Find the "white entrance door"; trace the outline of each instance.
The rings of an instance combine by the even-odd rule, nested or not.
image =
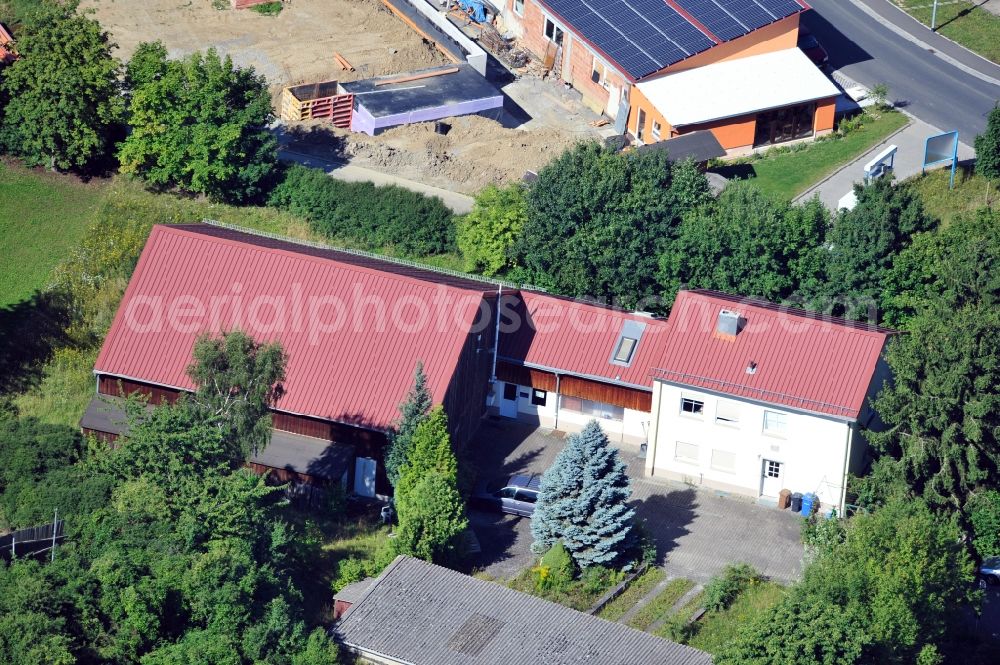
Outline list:
[[[366,497],[375,497],[376,460],[369,458],[358,457],[356,460],[354,490],[356,495]]]
[[[761,495],[768,497],[778,497],[779,493],[782,488],[782,483],[783,463],[772,460],[764,459],[762,469],[762,476]]]
[[[500,402],[500,416],[508,418],[516,418],[518,411],[518,390],[516,384],[508,383],[504,383],[503,391]]]

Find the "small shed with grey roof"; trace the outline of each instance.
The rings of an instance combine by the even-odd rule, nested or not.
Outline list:
[[[708,130],[699,130],[680,135],[670,139],[644,145],[637,148],[639,152],[666,150],[671,161],[682,161],[686,159],[691,159],[697,163],[704,163],[710,160],[725,156],[726,152],[712,131]]]
[[[333,627],[333,635],[345,648],[367,660],[382,665],[573,665],[709,665],[713,661],[708,653],[614,623],[502,586],[413,558],[400,556],[395,559]]]

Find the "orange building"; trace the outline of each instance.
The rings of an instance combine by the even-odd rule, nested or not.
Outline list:
[[[616,128],[639,144],[656,142],[694,131],[710,129],[727,153],[738,154],[757,147],[813,137],[832,131],[837,87],[797,48],[800,14],[810,8],[800,0],[549,0],[504,0],[503,27],[518,36],[522,44],[552,68],[555,74],[581,92],[585,105],[615,120]]]

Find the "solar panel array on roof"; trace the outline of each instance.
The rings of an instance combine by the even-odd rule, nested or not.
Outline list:
[[[715,43],[662,0],[544,0],[545,4],[627,72],[637,78],[656,71],[712,47]]]
[[[794,0],[673,0],[715,35],[724,41],[735,39],[778,20],[802,11],[803,7]]]
[[[634,78],[641,78],[712,47],[717,43],[673,6],[680,8],[722,42],[733,40],[774,22],[802,11],[804,7],[794,0],[670,0],[670,4],[665,0],[542,0],[543,3]]]

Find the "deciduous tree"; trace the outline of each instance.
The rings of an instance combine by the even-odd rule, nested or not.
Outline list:
[[[973,587],[974,567],[960,541],[960,532],[953,520],[935,516],[924,502],[917,500],[894,501],[870,514],[859,514],[848,521],[843,540],[807,566],[802,579],[775,608],[742,626],[736,639],[716,655],[718,665],[753,665],[878,663],[906,665],[916,662],[933,662],[952,629],[961,621],[959,608],[974,599]]]
[[[232,458],[239,463],[266,447],[270,439],[271,423],[270,408],[282,394],[287,358],[279,343],[259,344],[243,331],[235,330],[217,337],[201,335],[194,345],[193,360],[187,371],[197,388],[191,400],[192,406],[199,412],[202,419],[221,431],[227,448]]]
[[[20,58],[4,70],[0,86],[7,105],[0,112],[0,145],[6,151],[21,157],[29,164],[62,169],[82,169],[93,165],[111,150],[116,125],[121,119],[123,110],[119,88],[120,64],[111,55],[113,45],[96,21],[77,13],[78,1],[60,2],[45,0],[36,11],[30,12],[18,36],[17,46]]]
[[[708,198],[708,184],[691,163],[671,164],[664,151],[614,153],[594,143],[580,143],[544,167],[528,192],[528,217],[522,233],[512,252],[520,278],[566,296],[588,296],[613,300],[626,307],[636,306],[642,299],[657,295],[655,276],[658,258],[670,241],[682,213]]]
[[[984,207],[978,211],[960,215],[948,225],[935,230],[917,234],[910,245],[896,257],[883,285],[882,301],[885,320],[889,325],[907,327],[914,316],[935,307],[957,309],[971,303],[1000,304],[1000,211]]]
[[[472,211],[459,221],[457,244],[463,255],[466,270],[490,276],[503,272],[512,266],[511,248],[521,235],[527,219],[526,189],[519,182],[502,187],[489,185],[476,195]]]
[[[537,554],[547,551],[560,540],[581,568],[597,565],[611,566],[624,563],[624,558],[634,544],[633,523],[635,511],[627,505],[632,492],[625,465],[596,420],[591,420],[581,433],[571,435],[551,466],[542,477],[541,486],[531,523],[531,530],[534,541],[532,548]]]
[[[976,155],[976,172],[991,182],[1000,178],[1000,105],[996,105],[988,116],[986,127],[983,133],[976,136],[974,143]]]
[[[829,219],[824,207],[816,198],[799,207],[766,196],[751,182],[740,182],[729,185],[718,199],[687,213],[677,228],[677,236],[660,258],[660,278],[665,290],[664,297],[670,302],[682,286],[713,289],[741,296],[756,297],[778,302],[800,291],[814,289],[822,274],[823,250],[822,245]]]
[[[856,185],[857,205],[851,211],[844,211],[837,215],[827,239],[829,248],[826,264],[827,280],[822,295],[827,301],[826,309],[853,319],[865,319],[870,317],[881,301],[882,288],[898,254],[909,245],[914,234],[932,228],[935,222],[925,212],[918,194],[907,184],[896,184],[887,178],[882,178],[867,186]]]
[[[155,187],[175,187],[187,192],[200,193],[217,200],[244,202],[261,199],[277,166],[276,140],[266,128],[272,119],[271,102],[265,79],[250,68],[235,67],[229,57],[221,58],[215,50],[193,54],[182,60],[167,60],[162,46],[142,46],[137,53],[138,59],[128,70],[128,79],[131,84],[129,110],[131,130],[118,153],[122,171],[139,176]]]

